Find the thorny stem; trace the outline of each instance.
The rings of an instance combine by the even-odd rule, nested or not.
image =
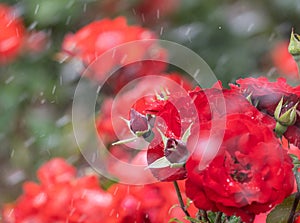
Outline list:
[[[210,223],[210,221],[208,217],[207,212],[203,210],[199,210],[201,214],[201,217],[203,217],[203,220],[209,223]]]
[[[298,191],[295,196],[295,197],[291,211],[289,216],[288,221],[287,223],[293,223],[295,215],[295,212],[299,202],[300,198],[300,192]]]
[[[215,223],[221,223],[223,213],[222,212],[218,212],[216,216]]]
[[[178,185],[177,181],[173,181],[173,182],[177,195],[180,205],[181,208],[187,217],[190,217],[190,215],[186,208],[185,204],[184,204],[182,196]]]

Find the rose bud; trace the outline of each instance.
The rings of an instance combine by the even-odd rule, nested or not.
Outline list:
[[[165,157],[172,163],[185,163],[189,155],[189,153],[186,147],[186,143],[183,142],[183,141],[170,138],[167,140],[166,146],[164,150]]]
[[[298,102],[294,105],[291,108],[290,105],[292,103],[285,105],[283,108],[283,97],[282,97],[276,108],[274,113],[274,117],[276,120],[277,121],[275,129],[276,134],[280,137],[285,133],[288,127],[294,125],[296,121],[297,117],[297,112],[296,114],[297,107],[299,102]],[[288,106],[289,108],[286,107]]]
[[[297,64],[298,70],[298,79],[299,77],[299,73],[300,57],[300,38],[299,34],[294,33],[293,29],[291,34],[290,41],[288,48],[289,53],[293,56],[293,58]]]
[[[152,128],[154,124],[154,117],[151,115],[144,115],[135,110],[136,109],[131,108],[130,113],[130,117],[129,126],[131,131],[138,137],[142,136],[145,140],[152,140],[154,135],[151,129],[153,129]]]

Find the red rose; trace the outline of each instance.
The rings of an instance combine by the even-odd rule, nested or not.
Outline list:
[[[244,113],[251,117],[258,119],[264,119],[270,128],[274,128],[275,122],[269,122],[269,118],[261,113],[253,106],[240,94],[233,90],[222,90],[214,88],[202,90],[197,88],[186,95],[177,93],[170,95],[168,100],[155,103],[151,100],[143,100],[144,104],[139,106],[143,108],[144,112],[156,115],[155,127],[153,128],[155,139],[149,145],[147,155],[149,165],[153,163],[164,156],[168,159],[167,149],[163,143],[159,133],[155,130],[158,128],[171,140],[175,140],[177,144],[181,141],[181,137],[192,123],[191,134],[185,146],[187,152],[182,151],[183,147],[177,145],[175,150],[180,154],[175,157],[176,160],[184,161],[182,159],[186,158],[187,153],[192,153],[194,149],[204,142],[202,139],[214,132],[216,125],[221,128],[225,128],[225,122],[227,114]],[[177,168],[169,167],[161,168],[150,168],[155,177],[162,181],[170,181],[184,179],[186,178],[186,172],[184,167]],[[203,151],[203,163],[208,162],[214,154],[212,150],[205,152]],[[217,123],[213,120],[219,120]]]
[[[246,222],[253,222],[255,215],[269,210],[280,202],[292,192],[294,179],[292,169],[293,165],[291,160],[274,135],[272,130],[268,126],[273,124],[271,119],[262,120],[257,117],[253,117],[242,114],[232,114],[227,116],[225,133],[223,141],[215,158],[203,169],[199,169],[199,165],[202,158],[201,148],[197,148],[188,161],[186,165],[188,176],[186,183],[186,192],[188,197],[192,199],[196,207],[200,209],[216,211],[221,211],[228,215],[235,215],[239,216]],[[215,132],[223,130],[221,129],[215,129]],[[201,140],[206,140],[202,137]]]
[[[299,87],[293,87],[287,84],[285,79],[280,78],[275,82],[270,82],[266,77],[261,77],[259,78],[250,78],[240,79],[236,81],[239,86],[231,85],[231,88],[240,92],[246,96],[250,96],[253,104],[261,111],[273,117],[274,117],[274,112],[282,97],[283,99],[283,108],[281,109],[280,116],[289,109],[296,105],[300,100],[300,94]],[[294,124],[288,127],[284,135],[289,141],[291,143],[300,148],[300,122],[299,115],[296,115],[296,120]],[[300,106],[298,103],[297,110],[300,111]]]
[[[0,31],[1,29],[0,36],[0,64],[2,63],[6,63],[16,57],[19,53],[20,52],[23,41],[25,29],[21,19],[16,16],[16,12],[11,8],[8,6],[4,4],[0,4]]]

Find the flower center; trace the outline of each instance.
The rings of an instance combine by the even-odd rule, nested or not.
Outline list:
[[[251,166],[248,162],[248,164],[242,164],[235,156],[231,157],[231,162],[230,175],[234,181],[241,183],[245,183],[249,182],[252,178]]]

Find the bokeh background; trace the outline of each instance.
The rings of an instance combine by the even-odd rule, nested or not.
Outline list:
[[[58,58],[62,42],[66,34],[75,32],[82,27],[92,21],[104,18],[114,18],[118,16],[125,16],[130,24],[135,24],[155,31],[160,38],[176,42],[190,48],[202,57],[208,64],[225,86],[237,78],[249,76],[267,76],[272,79],[279,77],[286,77],[291,84],[295,83],[295,72],[288,67],[286,71],[280,61],[285,61],[287,53],[286,49],[292,27],[300,31],[300,1],[294,0],[255,0],[251,1],[235,0],[222,1],[216,0],[207,1],[202,0],[64,0],[1,0],[0,2],[13,6],[22,18],[28,32],[41,32],[31,45],[31,50],[24,50],[19,56],[9,63],[0,65],[0,206],[4,203],[12,201],[22,193],[22,183],[26,180],[35,180],[35,172],[40,165],[51,158],[60,156],[79,167],[83,172],[87,165],[77,147],[72,128],[71,115],[73,94],[80,76],[75,66],[69,63],[62,63]]]

